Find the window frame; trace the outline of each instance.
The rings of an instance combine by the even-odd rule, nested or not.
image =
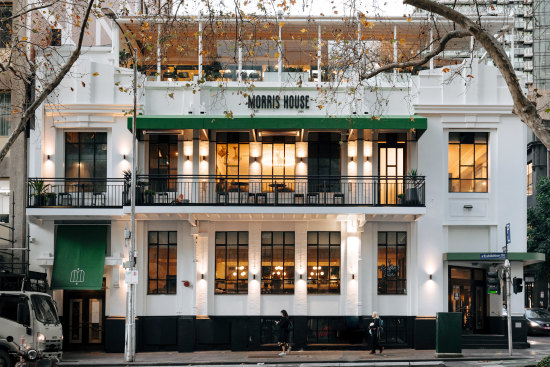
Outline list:
[[[156,231],[147,231],[147,295],[177,295],[177,263],[178,265],[177,256],[177,231],[165,231],[160,230]],[[159,246],[167,246],[166,271],[166,278],[159,278]],[[156,278],[151,278],[151,271],[150,267],[151,263],[151,249],[156,248]],[[175,274],[170,274],[170,247],[175,248],[175,254],[176,260],[175,265],[176,267]],[[166,244],[159,244],[160,232],[166,232],[168,240]],[[166,281],[165,292],[159,292],[159,281]],[[150,285],[152,281],[156,281],[157,286],[155,292],[152,292]],[[150,243],[150,236],[152,233],[156,233],[156,243]],[[175,242],[171,242],[171,234],[175,234]],[[173,282],[172,288],[168,285]]]
[[[249,235],[247,231],[216,231],[214,240],[215,252],[214,258],[215,264],[215,274],[214,295],[239,295],[248,294],[249,257]],[[246,276],[242,276],[240,272],[236,270],[237,276],[236,281],[228,280],[229,271],[228,270],[228,233],[237,233],[236,256],[236,262],[237,266],[241,263],[239,255],[242,249],[246,246]],[[218,260],[217,247],[225,247],[224,255],[225,254],[224,260],[225,268],[224,270],[225,278],[217,278],[218,268]],[[222,233],[224,234],[224,243],[220,244],[216,243],[217,236]],[[228,285],[231,281],[236,283],[235,291],[228,292]],[[241,243],[241,236],[246,232],[246,243]],[[224,286],[223,289],[218,287],[222,282]]]
[[[108,140],[107,132],[103,131],[65,131],[64,135],[65,153],[64,151],[65,174],[65,178],[73,180],[106,180],[108,168],[108,145],[107,138]],[[81,143],[81,136],[84,134],[104,134],[105,138],[104,142],[96,142],[96,136],[92,137],[92,142],[90,143],[93,148],[93,165],[91,171],[92,177],[81,178],[82,169],[79,167],[77,177],[71,177],[68,175],[70,168],[68,162],[68,151],[67,146],[70,144],[74,144],[77,146],[78,154],[78,161],[79,165],[82,163],[83,147],[88,143]],[[96,146],[105,144],[105,170],[104,175],[100,177],[96,177],[96,163],[99,162],[96,153]],[[67,138],[70,133],[77,134],[78,143],[69,143]]]
[[[377,266],[377,295],[407,295],[407,249],[408,235],[407,231],[377,231],[377,258],[376,262]],[[379,273],[385,271],[380,267],[385,266],[386,270],[391,264],[388,263],[388,247],[395,247],[395,257],[398,258],[399,248],[404,248],[404,270],[401,270],[402,277],[398,278],[399,269],[397,267],[395,279],[388,279],[387,271],[381,278]],[[380,251],[380,247],[385,247],[385,260],[384,265],[379,265],[380,261],[379,255]],[[388,244],[388,233],[395,233],[395,245],[391,244]],[[389,282],[393,282],[396,284],[395,288],[395,292],[388,292],[388,286]],[[386,238],[384,245],[380,243],[380,234],[385,232]],[[404,233],[405,237],[404,244],[399,242],[399,235]],[[399,267],[399,264],[393,264],[395,265]],[[385,282],[382,285],[381,281]],[[401,289],[399,286],[401,283]]]
[[[295,258],[296,260],[295,251],[295,232],[291,231],[262,231],[261,234],[261,279],[261,294],[294,294],[295,284],[295,265],[296,267]],[[283,274],[280,280],[270,279],[274,269],[274,233],[282,233],[283,238],[282,249],[283,254],[282,260]],[[264,275],[264,253],[268,248],[271,253],[269,277]],[[285,270],[288,266],[286,261],[287,259],[285,255],[288,247],[292,247],[292,270],[290,274],[285,275]],[[264,244],[263,235],[268,233],[271,235],[271,240],[269,244]],[[274,282],[281,282],[281,288],[277,291],[273,291],[274,287],[273,286]],[[292,243],[287,243],[287,237],[291,232],[293,239]],[[269,290],[264,287],[269,284],[272,286]]]
[[[307,294],[332,294],[337,295],[341,294],[342,257],[341,232],[339,231],[307,231],[307,257],[306,261],[307,273]],[[315,246],[316,248],[316,259],[315,263],[318,269],[320,268],[319,261],[319,250],[320,246],[319,241],[319,237],[321,233],[328,233],[329,237],[328,252],[329,255],[328,260],[328,279],[324,280],[319,279],[319,274],[312,275],[309,268],[310,260],[309,256],[310,254],[309,248]],[[334,279],[329,278],[331,277],[330,271],[331,269],[331,251],[333,247],[338,247],[338,278]],[[309,242],[311,232],[316,234],[316,243],[314,244]],[[336,244],[332,244],[332,234],[337,234],[340,239]],[[331,291],[331,284],[337,283],[337,291]],[[324,284],[328,284],[328,287],[325,291],[319,288]]]
[[[458,177],[448,177],[449,182],[448,193],[489,193],[489,143],[490,133],[487,131],[449,131],[447,136],[448,138],[447,150],[448,158],[448,170],[451,174],[450,153],[450,149],[453,145],[459,147],[458,156]],[[485,144],[486,150],[486,178],[481,177],[479,178],[476,177],[476,164],[475,160],[476,154],[476,146],[480,146]],[[463,141],[465,134],[473,135],[473,139],[471,145],[473,145],[473,165],[462,164],[462,146],[468,144]],[[473,191],[462,191],[462,182],[471,179],[462,178],[462,167],[472,167],[473,171],[473,178],[470,180],[473,181]],[[476,134],[485,134],[486,138],[485,143],[476,143]],[[451,134],[459,134],[458,143],[451,141]],[[476,182],[481,182],[481,186],[485,188],[484,191],[480,191],[476,190]],[[458,191],[453,190],[453,181],[458,181]],[[482,185],[484,181],[486,185]]]
[[[11,129],[11,118],[12,114],[11,101],[11,91],[7,90],[0,90],[0,94],[3,98],[0,98],[0,105],[0,136],[9,136]]]
[[[533,175],[533,162],[531,161],[530,160],[527,164],[527,196],[529,196],[534,194]]]

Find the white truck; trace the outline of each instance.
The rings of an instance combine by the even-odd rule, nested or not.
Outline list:
[[[40,358],[56,359],[61,360],[62,356],[62,327],[58,315],[56,306],[51,296],[45,293],[21,291],[0,291],[0,366],[10,367],[14,365],[18,350],[17,345],[6,340],[9,336],[13,337],[15,342],[22,347],[36,350]]]

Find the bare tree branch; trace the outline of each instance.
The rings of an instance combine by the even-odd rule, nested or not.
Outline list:
[[[433,58],[443,51],[444,51],[446,46],[449,41],[455,38],[461,38],[466,37],[472,35],[466,31],[453,31],[446,34],[439,42],[438,47],[426,54],[424,58],[417,60],[412,60],[405,62],[401,62],[388,64],[381,67],[365,75],[360,75],[360,80],[369,79],[383,72],[399,68],[403,69],[409,67],[414,67],[423,65],[430,61]]]
[[[25,129],[29,120],[34,114],[37,109],[55,89],[61,82],[78,58],[79,58],[88,20],[93,6],[94,0],[90,0],[83,19],[80,31],[78,42],[76,48],[67,62],[60,70],[52,82],[50,82],[24,112],[15,130],[10,135],[0,152],[0,161],[1,163],[18,137]]]
[[[445,18],[456,23],[471,34],[489,54],[496,66],[500,71],[506,82],[514,103],[513,112],[526,124],[548,149],[550,149],[550,120],[544,120],[539,114],[535,104],[529,100],[523,91],[520,82],[508,57],[505,51],[499,42],[479,24],[476,23],[466,16],[451,8],[431,0],[404,0],[403,3],[440,15]]]

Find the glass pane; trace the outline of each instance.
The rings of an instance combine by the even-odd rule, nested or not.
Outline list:
[[[226,255],[226,250],[224,246],[216,246],[215,255],[215,278],[218,279],[225,279],[226,271],[226,265],[225,261]]]
[[[159,244],[168,244],[168,232],[166,231],[160,231],[162,232],[158,232],[159,236]]]
[[[153,278],[156,279],[157,277],[157,247],[155,246],[149,246],[148,251],[148,274],[149,278]]]
[[[262,232],[261,235],[261,243],[264,244],[271,244],[272,242],[272,232]]]
[[[157,240],[158,232],[152,231],[148,233],[148,243],[151,244],[156,244],[157,242]]]
[[[216,245],[226,244],[226,232],[216,232],[215,237],[215,241]]]
[[[460,146],[457,144],[449,144],[448,150],[448,154],[449,178],[459,178],[459,156]]]
[[[227,169],[227,145],[224,143],[218,143],[216,146],[216,175],[226,175]]]
[[[462,144],[461,147],[461,164],[462,166],[467,165],[473,165],[474,163],[474,145],[472,144]]]
[[[487,146],[483,145],[477,144],[475,148],[475,178],[487,178]]]
[[[168,275],[172,276],[176,276],[177,274],[177,247],[175,246],[169,246],[169,264]]]
[[[249,175],[249,168],[250,164],[249,157],[249,144],[239,144],[240,148],[239,157],[239,175],[243,175],[245,176]]]
[[[177,242],[177,233],[176,231],[173,231],[169,232],[169,243],[172,244],[176,244]]]

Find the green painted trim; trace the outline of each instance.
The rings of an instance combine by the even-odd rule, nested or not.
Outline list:
[[[419,130],[427,130],[427,118],[417,115],[390,115],[377,117],[356,115],[331,117],[323,116],[280,115],[258,116],[235,116],[229,119],[223,116],[201,115],[138,115],[137,120],[137,129],[167,130],[172,129],[296,129],[392,129],[406,130],[413,128]],[[128,117],[127,121],[130,131],[132,124],[132,117]]]
[[[533,263],[545,261],[545,253],[525,252],[508,252],[508,259],[511,261],[521,261]],[[480,261],[491,262],[502,261],[500,260],[481,260],[480,257],[481,253],[473,252],[469,252],[465,253],[443,253],[443,261]]]

